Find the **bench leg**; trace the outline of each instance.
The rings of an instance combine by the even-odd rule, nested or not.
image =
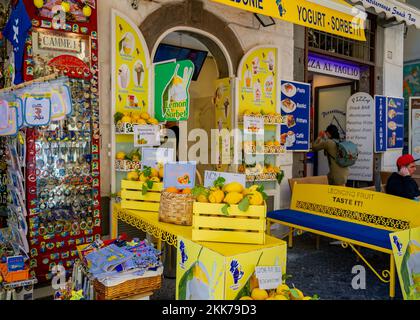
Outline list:
[[[292,248],[293,246],[293,235],[294,229],[290,227],[289,233],[288,244],[289,248]]]
[[[316,235],[316,250],[319,250],[320,248],[320,236],[318,235]]]
[[[266,234],[270,236],[271,236],[271,228],[272,224],[271,221],[269,221],[267,220]]]
[[[395,262],[393,254],[390,254],[390,281],[389,288],[390,292],[389,294],[391,299],[393,299],[395,296]]]

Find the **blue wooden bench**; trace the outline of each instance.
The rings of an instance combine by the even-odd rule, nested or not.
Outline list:
[[[413,201],[368,190],[323,185],[307,184],[294,184],[293,189],[290,209],[277,210],[267,213],[267,230],[270,231],[271,225],[277,223],[289,227],[289,246],[292,246],[294,230],[300,230],[342,241],[343,248],[350,247],[366,264],[382,282],[389,283],[390,289],[389,294],[391,298],[395,297],[395,264],[389,234],[393,232],[420,226],[420,204]],[[363,256],[356,246],[364,247],[385,253],[390,255],[390,267],[379,274],[375,269]]]

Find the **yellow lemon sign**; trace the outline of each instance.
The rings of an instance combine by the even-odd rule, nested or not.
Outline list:
[[[312,0],[211,0],[216,2],[248,11],[269,16],[307,27],[323,31],[348,38],[361,41],[366,41],[364,30],[365,15],[356,9],[353,10],[352,6],[348,5],[341,1],[337,0],[328,0],[332,3],[332,7],[342,8],[340,11],[323,6]]]

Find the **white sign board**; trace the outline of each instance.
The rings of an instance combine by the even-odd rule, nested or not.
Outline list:
[[[233,182],[237,182],[243,185],[244,187],[246,184],[246,175],[242,174],[230,173],[221,172],[213,171],[205,171],[204,174],[204,187],[209,187],[213,186],[214,181],[218,178],[221,177],[225,178],[225,184],[227,184]]]
[[[354,165],[350,167],[350,171],[349,180],[362,181],[373,181],[373,175],[374,143],[374,100],[368,93],[357,93],[350,97],[347,103],[346,132],[346,140],[353,142],[358,146],[359,154],[358,160]]]
[[[160,137],[159,126],[155,125],[136,125],[133,127],[134,131],[134,147],[155,146],[159,146],[160,144]]]
[[[142,167],[147,166],[155,168],[157,167],[159,163],[164,164],[175,161],[175,154],[174,149],[170,148],[153,148],[149,147],[147,148],[142,148]]]
[[[411,97],[410,100],[411,119],[410,132],[410,152],[416,160],[420,158],[420,97]]]
[[[281,267],[279,266],[256,266],[255,271],[256,277],[258,280],[259,284],[259,288],[267,290],[277,288],[281,283],[282,285],[282,274]]]
[[[264,118],[262,117],[256,117],[244,116],[244,130],[245,134],[249,134],[264,135]]]

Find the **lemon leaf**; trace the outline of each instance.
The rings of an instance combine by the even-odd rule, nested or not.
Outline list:
[[[239,210],[243,211],[244,212],[248,211],[249,207],[250,204],[249,199],[248,197],[244,197],[239,203],[238,206]]]
[[[142,174],[146,177],[150,177],[151,175],[151,167],[147,166],[144,166],[143,171],[142,169]]]
[[[282,184],[281,183],[284,177],[284,172],[283,170],[281,171],[280,172],[276,174],[276,179],[278,183],[278,184]]]
[[[229,215],[228,209],[230,206],[229,204],[225,204],[221,209],[222,213],[227,216]]]
[[[214,187],[218,187],[223,188],[224,185],[226,180],[224,180],[226,179],[222,177],[218,177],[214,182],[214,184],[213,182]]]
[[[146,184],[143,184],[142,187],[142,195],[143,195],[147,194],[148,190],[149,190]]]
[[[282,277],[282,279],[284,282],[289,279],[293,277],[292,275],[287,274],[283,274]]]
[[[294,289],[290,289],[290,293],[294,298],[299,299],[300,299],[300,296],[297,290],[293,288]]]
[[[153,188],[153,186],[154,182],[150,180],[149,179],[146,183],[147,187],[149,190]]]

